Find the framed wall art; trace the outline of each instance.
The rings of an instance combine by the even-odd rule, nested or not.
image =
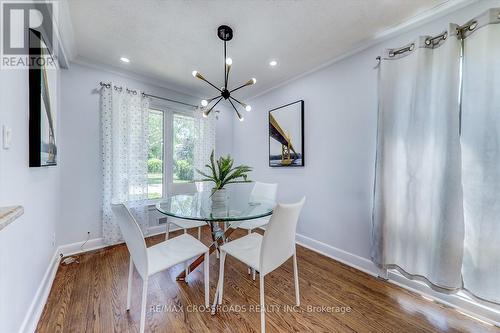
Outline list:
[[[300,100],[295,102],[287,104],[269,111],[269,167],[299,167],[304,166],[304,101]]]

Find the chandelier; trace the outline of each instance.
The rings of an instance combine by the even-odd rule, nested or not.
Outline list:
[[[232,64],[232,59],[226,56],[226,42],[231,40],[233,36],[233,30],[228,26],[222,25],[217,28],[218,37],[224,42],[224,87],[219,88],[210,82],[201,74],[196,70],[192,72],[193,77],[197,78],[207,83],[218,91],[218,95],[212,98],[202,100],[201,105],[207,109],[203,112],[203,116],[207,117],[217,104],[223,99],[229,101],[229,102],[235,111],[240,121],[245,120],[234,104],[237,103],[248,112],[251,111],[251,106],[244,103],[234,98],[231,94],[244,87],[252,85],[256,83],[256,79],[252,78],[245,83],[231,90],[228,90],[229,74]],[[216,102],[211,106],[209,105],[213,102]]]

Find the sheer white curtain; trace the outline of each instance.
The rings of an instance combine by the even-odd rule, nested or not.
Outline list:
[[[142,97],[141,92],[115,87],[111,84],[109,88],[104,86],[101,90],[101,116],[102,138],[103,178],[103,237],[108,244],[117,243],[122,237],[118,226],[115,221],[111,208],[111,204],[126,202],[135,216],[144,233],[147,233],[148,219],[148,212],[146,201],[148,196],[147,177],[148,137],[148,99]]]
[[[500,9],[496,8],[477,18],[478,26],[474,31],[468,33],[464,40],[463,95],[462,102],[462,131],[461,135],[462,147],[465,224],[465,247],[462,274],[463,272],[464,287],[473,294],[484,299],[500,303],[500,23]]]
[[[408,277],[424,280],[434,288],[445,292],[461,288],[461,270],[464,232],[461,183],[459,127],[459,94],[460,42],[455,33],[455,26],[451,25],[445,39],[438,39],[427,45],[425,36],[403,48],[387,50],[381,61],[379,69],[379,105],[376,174],[373,218],[372,259],[381,268],[397,268]]]
[[[205,118],[201,109],[199,108],[194,112],[195,124],[196,140],[194,152],[194,169],[205,170],[205,165],[209,163],[209,158],[212,150],[215,150],[216,126],[215,112],[211,112],[209,116]],[[194,178],[197,179],[202,177],[195,171]],[[204,183],[199,183],[199,187],[203,187]]]

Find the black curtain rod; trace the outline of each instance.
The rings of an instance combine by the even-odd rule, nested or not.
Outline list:
[[[191,104],[175,100],[164,97],[154,95],[145,93],[142,93],[143,96],[152,98],[159,99],[175,103],[180,104],[187,106],[194,107],[192,108],[196,108],[199,106]],[[111,88],[111,83],[105,83],[101,81],[100,84],[101,87]],[[138,91],[134,90],[131,90],[127,89],[127,91],[134,92],[134,94]],[[115,88],[122,89],[122,87],[114,86]]]
[[[174,100],[164,97],[162,97],[150,94],[143,93],[143,97],[144,96],[152,98],[159,99],[175,103],[181,104],[187,106],[194,107],[192,108],[197,108],[198,106],[187,103]]]

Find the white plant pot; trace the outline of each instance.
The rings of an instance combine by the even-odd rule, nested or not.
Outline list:
[[[217,190],[212,194],[211,198],[212,202],[212,206],[223,207],[227,206],[228,198],[228,193],[226,189],[222,188],[222,189]]]

